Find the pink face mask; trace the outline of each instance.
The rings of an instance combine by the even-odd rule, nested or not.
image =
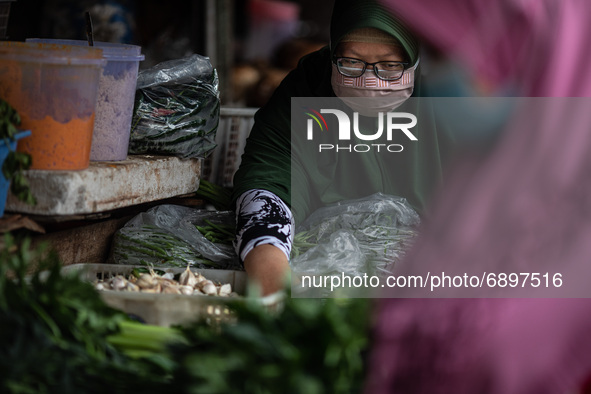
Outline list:
[[[355,111],[365,116],[376,116],[381,112],[388,112],[393,110],[402,104],[412,95],[414,86],[415,72],[419,62],[417,61],[414,66],[404,71],[403,75],[399,80],[393,81],[386,81],[377,77],[373,70],[367,70],[362,76],[355,78],[345,76],[339,73],[336,65],[332,64],[332,73],[331,82],[333,90],[337,96],[348,106]]]

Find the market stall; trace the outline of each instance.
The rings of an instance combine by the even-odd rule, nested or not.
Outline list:
[[[231,1],[207,1],[207,57],[193,54],[138,70],[144,56],[139,46],[93,41],[91,29],[87,41],[39,39],[0,42],[0,98],[14,108],[18,118],[9,113],[6,129],[31,132],[26,136],[1,136],[16,143],[11,151],[19,154],[11,181],[0,218],[0,326],[4,329],[0,344],[1,392],[76,393],[96,392],[97,387],[115,392],[236,392],[279,392],[288,384],[290,392],[349,392],[361,390],[370,311],[368,300],[304,300],[291,297],[288,283],[283,291],[264,296],[250,282],[234,251],[235,221],[228,194],[257,108],[222,104],[221,93],[230,98],[228,18]],[[323,241],[313,233],[297,248],[301,255]]]

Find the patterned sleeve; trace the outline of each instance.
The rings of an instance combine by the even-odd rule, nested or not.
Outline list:
[[[236,251],[242,262],[248,253],[256,246],[263,244],[271,244],[282,250],[289,260],[293,239],[294,220],[290,209],[278,196],[266,190],[254,189],[245,192],[238,198],[236,208],[237,237],[236,242]]]

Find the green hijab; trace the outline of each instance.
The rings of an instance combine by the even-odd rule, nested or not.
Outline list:
[[[337,45],[344,36],[353,30],[360,28],[377,28],[395,37],[401,44],[410,58],[411,64],[415,64],[418,59],[419,44],[416,37],[405,27],[401,21],[395,19],[393,15],[380,4],[374,1],[344,0],[336,0],[334,6],[331,20],[330,33],[330,48],[331,56],[333,56]]]

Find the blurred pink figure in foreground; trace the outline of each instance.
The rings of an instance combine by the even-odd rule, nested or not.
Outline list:
[[[432,213],[404,264],[408,266],[423,264],[440,270],[450,264],[460,268],[485,259],[500,261],[504,269],[519,272],[563,271],[576,274],[577,268],[591,263],[591,102],[591,41],[591,2],[584,0],[383,0],[384,4],[400,17],[427,42],[465,67],[479,86],[486,86],[490,93],[510,82],[519,97],[548,97],[537,104],[536,117],[529,113],[515,114],[489,153],[481,157],[466,155],[450,171],[445,189],[440,192],[431,208]],[[513,298],[460,298],[440,299],[382,298],[378,303],[375,313],[374,339],[368,366],[367,393],[466,393],[513,394],[580,393],[591,372],[591,299]]]

